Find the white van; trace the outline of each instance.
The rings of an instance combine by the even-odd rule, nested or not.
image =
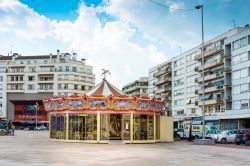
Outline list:
[[[202,122],[198,121],[194,121],[192,122],[184,125],[184,138],[189,138],[190,128],[191,125],[192,127],[192,135],[195,139],[202,138],[203,131],[202,129],[203,125],[202,127]],[[211,124],[207,124],[209,125],[205,125],[205,133],[206,131],[215,130],[219,130]]]

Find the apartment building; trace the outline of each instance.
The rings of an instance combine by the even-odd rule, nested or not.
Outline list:
[[[239,52],[232,50],[232,54],[229,50],[234,41],[243,36],[247,36],[246,30],[249,29],[249,25],[244,27],[238,27],[230,30],[204,43],[204,105],[205,119],[206,123],[211,123],[215,125],[219,128],[224,128],[221,124],[223,117],[225,120],[225,115],[226,115],[236,111],[232,108],[234,104],[234,98],[236,99],[235,103],[239,105],[238,97],[233,97],[232,90],[232,85],[235,83],[232,80],[232,71],[239,69],[231,65],[231,55],[239,54]],[[155,72],[166,63],[172,64],[172,71],[171,78],[172,82],[171,87],[171,91],[167,93],[172,95],[171,107],[176,127],[180,127],[183,121],[191,120],[197,117],[202,117],[202,104],[203,99],[202,90],[203,86],[202,71],[202,67],[201,44],[195,47],[174,57],[167,62],[158,65],[149,70],[149,97],[154,97],[158,88],[156,83],[157,81],[157,77],[155,77]],[[246,99],[242,98],[244,106]],[[241,72],[246,72],[246,68]],[[240,75],[239,70],[237,75]],[[232,123],[229,121],[225,123]],[[243,33],[242,36],[239,34]],[[243,55],[246,56],[246,53]]]
[[[205,119],[207,123],[212,123],[218,127],[220,127],[220,117],[224,115],[225,110],[232,109],[232,101],[231,94],[232,90],[231,85],[231,75],[230,56],[227,54],[225,54],[224,47],[225,40],[238,33],[246,29],[246,27],[238,27],[240,28],[235,28],[216,37],[206,42],[204,46],[204,83],[203,85],[202,70],[203,67],[201,62],[202,60],[201,52],[197,55],[195,59],[199,62],[198,70],[199,74],[197,81],[200,85],[197,93],[199,94],[198,103],[197,103],[201,108],[203,103],[202,89],[204,84],[204,103]]]
[[[183,53],[171,59],[172,61],[172,83],[173,81],[172,88],[172,92],[173,90],[172,97],[172,107],[173,115],[175,123],[175,126],[180,126],[181,123],[187,119],[192,119],[192,118],[197,116],[201,116],[202,113],[200,107],[198,107],[196,103],[197,98],[198,94],[194,92],[198,89],[198,83],[194,81],[198,78],[198,72],[196,69],[198,65],[198,63],[195,59],[196,56],[199,52],[199,47],[196,47]]]
[[[148,77],[140,77],[139,79],[132,82],[124,86],[123,85],[122,91],[128,95],[133,96],[140,97],[144,96],[148,96]]]
[[[76,53],[72,55],[68,53],[61,53],[58,49],[56,55],[54,55],[22,56],[16,53],[11,56],[0,56],[0,63],[7,65],[0,68],[1,74],[3,76],[4,84],[1,93],[6,96],[5,106],[3,108],[3,113],[7,119],[18,121],[30,121],[34,120],[36,105],[39,105],[38,115],[38,120],[43,121],[47,119],[42,102],[42,99],[46,96],[52,96],[56,95],[60,96],[81,95],[91,89],[95,84],[95,77],[93,73],[93,67],[85,64],[85,58],[78,62]]]
[[[148,93],[150,98],[159,97],[164,98],[166,102],[165,107],[166,112],[164,113],[169,116],[172,116],[172,61],[169,60],[169,61],[164,62],[154,67],[149,70],[148,89]]]
[[[249,26],[246,26],[246,30],[236,34],[226,39],[224,44],[225,52],[225,56],[229,57],[227,62],[225,63],[225,67],[229,68],[230,70],[231,79],[229,78],[231,86],[231,92],[226,97],[232,100],[232,104],[231,109],[229,108],[226,109],[224,116],[221,117],[221,124],[223,129],[240,128],[250,128],[250,30]]]

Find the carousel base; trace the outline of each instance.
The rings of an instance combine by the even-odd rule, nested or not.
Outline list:
[[[146,144],[159,143],[162,141],[158,140],[132,140],[134,141],[126,140],[104,140],[100,141],[94,140],[71,140],[55,139],[48,139],[51,141],[59,142],[74,143],[78,143],[95,144]]]

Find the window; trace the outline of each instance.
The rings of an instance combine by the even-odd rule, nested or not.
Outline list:
[[[0,99],[4,98],[3,97],[3,93],[0,93]]]
[[[64,89],[68,89],[68,84],[64,84]]]
[[[243,38],[238,40],[234,42],[233,43],[233,50],[246,46],[248,44],[247,37],[245,37]]]
[[[186,92],[187,94],[194,93],[196,88],[194,87],[196,86],[189,86],[191,87],[187,87]]]
[[[175,87],[181,85],[185,84],[184,83],[184,79],[179,79],[174,81],[174,85]]]
[[[187,74],[189,72],[193,72],[196,66],[197,68],[198,64],[197,62],[196,64],[194,64],[187,66],[186,70]]]
[[[183,68],[175,71],[174,72],[174,76],[178,76],[184,73],[184,69]]]
[[[184,59],[182,57],[181,59],[174,61],[174,67],[176,67],[184,63]]]
[[[188,62],[194,60],[196,55],[196,51],[195,53],[193,53],[189,55],[187,55],[186,60]]]
[[[3,105],[1,101],[0,103],[0,107],[4,106]]]
[[[180,100],[174,100],[174,104],[175,106],[179,106],[184,105],[184,100],[182,99],[178,99]]]
[[[58,89],[62,89],[62,85],[60,84],[58,84]]]
[[[34,90],[35,89],[35,85],[31,84],[28,85],[28,90]]]
[[[49,62],[46,60],[44,60],[44,64],[47,64]]]
[[[241,100],[241,109],[244,109],[248,108],[248,100]]]
[[[69,72],[69,66],[66,66],[66,71]]]
[[[0,76],[0,81],[3,81],[3,76]]]
[[[176,96],[184,94],[184,89],[182,88],[183,89],[179,89],[174,91],[174,95]]]
[[[59,67],[58,71],[61,72],[62,72],[62,66],[59,66]]]
[[[35,76],[28,76],[28,81],[35,81]]]
[[[243,78],[248,76],[249,74],[248,68],[243,68],[245,69],[238,70],[233,72],[232,77],[232,79],[235,79],[233,80]]]
[[[77,72],[77,68],[76,67],[72,67],[72,71],[75,72]]]
[[[240,92],[241,93],[245,93],[249,91],[249,84],[241,84],[240,89],[241,87]]]
[[[76,90],[78,89],[78,85],[75,84],[74,87],[75,91]]]
[[[192,76],[187,77],[187,83],[194,83],[195,81],[196,75],[192,75]]]
[[[81,90],[85,90],[85,86],[82,85],[81,88]]]
[[[36,72],[36,67],[29,67],[29,72]]]

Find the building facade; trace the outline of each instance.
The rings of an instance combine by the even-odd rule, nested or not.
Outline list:
[[[34,105],[39,105],[38,112],[38,120],[43,121],[47,119],[42,102],[43,96],[62,96],[79,95],[84,93],[91,89],[95,84],[95,78],[92,66],[85,65],[85,58],[78,62],[76,53],[72,55],[68,53],[62,53],[58,50],[56,55],[24,56],[14,54],[11,56],[4,56],[0,57],[0,63],[6,64],[5,70],[1,65],[1,69],[4,81],[2,94],[6,96],[5,107],[2,108],[5,113],[5,118],[16,121],[34,121],[34,117],[36,109]]]
[[[148,95],[148,77],[140,77],[139,79],[132,82],[124,86],[123,85],[122,91],[128,95],[133,96],[140,97],[144,96],[147,97]]]
[[[249,69],[250,65],[246,62],[244,67],[240,62],[237,67],[232,60],[233,56],[241,54],[244,55],[237,56],[236,59],[242,56],[250,56],[248,50],[249,47],[245,44],[249,42],[249,36],[248,34],[249,28],[248,24],[244,27],[238,27],[230,30],[204,43],[204,83],[203,85],[202,72],[203,64],[202,66],[201,45],[195,47],[174,57],[167,62],[156,66],[149,70],[149,96],[153,97],[158,88],[155,82],[157,82],[157,78],[154,74],[157,69],[167,63],[171,64],[172,68],[171,81],[172,79],[171,90],[172,97],[171,108],[175,122],[175,127],[180,127],[183,121],[191,120],[197,117],[202,117],[202,111],[203,99],[202,90],[204,84],[204,105],[205,119],[206,123],[211,123],[219,128],[233,128],[231,127],[226,127],[226,123],[232,125],[231,117],[237,118],[235,113],[239,114],[236,108],[241,103],[248,108],[249,102],[250,102],[246,95],[238,96],[233,93],[238,90],[234,90],[234,86],[239,89],[239,83],[246,88],[248,79],[247,78],[234,80],[234,77],[240,76],[241,70],[245,74]],[[248,122],[247,120],[233,120],[234,126],[242,126]],[[244,43],[242,49],[233,49],[234,42],[239,43]],[[241,111],[243,115],[248,117],[246,108],[245,111]],[[231,74],[235,72],[238,74]],[[223,125],[223,119],[225,119]]]
[[[199,47],[196,47],[183,53],[173,58],[172,59],[173,64],[172,69],[172,82],[173,80],[172,87],[173,92],[172,95],[172,108],[175,124],[175,126],[180,126],[180,124],[188,118],[192,118],[201,115],[201,110],[196,103],[197,98],[198,94],[194,92],[198,89],[198,83],[195,81],[198,77],[198,72],[196,69],[198,65],[198,63],[195,59],[196,56],[199,52]]]
[[[250,30],[249,25],[245,30],[240,33],[236,34],[225,40],[225,55],[229,57],[228,61],[226,66],[230,66],[231,76],[231,93],[226,96],[232,100],[232,104],[231,109],[227,107],[225,114],[221,117],[222,127],[223,129],[240,128],[250,128],[250,106],[249,108],[250,102],[250,60]]]
[[[172,116],[172,61],[167,61],[154,67],[149,70],[149,80],[148,93],[150,98],[157,98],[159,97],[165,100],[165,114],[169,116]]]

